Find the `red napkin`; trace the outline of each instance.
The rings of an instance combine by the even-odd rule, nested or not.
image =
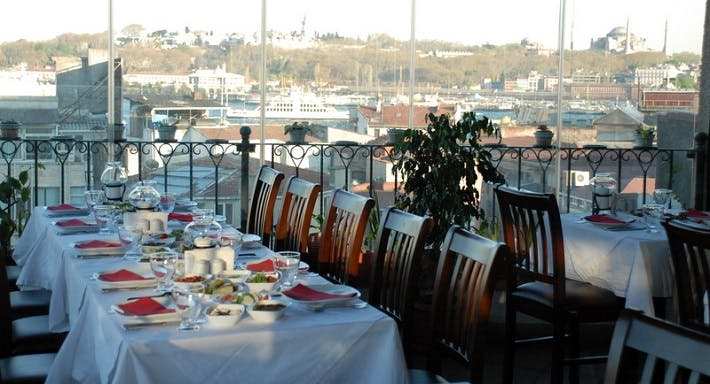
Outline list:
[[[88,226],[92,225],[92,224],[84,222],[83,220],[77,219],[70,219],[68,220],[59,221],[56,223],[58,226],[65,227]]]
[[[167,216],[169,220],[175,220],[183,222],[192,222],[193,220],[193,215],[191,214],[171,213]]]
[[[139,280],[148,280],[148,279],[132,271],[124,269],[121,269],[114,272],[106,273],[99,275],[99,279],[110,282],[119,282]]]
[[[138,316],[142,316],[162,314],[174,312],[174,309],[167,308],[158,302],[151,298],[144,297],[128,303],[117,305],[122,310],[127,314]]]
[[[357,296],[355,292],[346,295],[340,294],[332,294],[315,290],[303,284],[299,284],[294,287],[288,290],[281,292],[285,295],[294,299],[305,301],[313,301],[333,299],[349,298]]]
[[[274,270],[274,264],[272,259],[265,259],[265,260],[258,262],[252,263],[248,263],[246,266],[247,270],[254,272],[273,272]]]
[[[588,221],[597,223],[614,224],[624,224],[629,222],[621,220],[605,215],[600,215],[596,214],[598,215],[590,215],[583,218]]]
[[[108,248],[121,247],[120,243],[113,242],[101,240],[93,240],[88,242],[78,243],[74,246],[79,249],[102,248]]]
[[[682,217],[686,217],[700,219],[710,219],[710,214],[708,214],[702,211],[694,209],[693,209],[680,213],[681,218]]]
[[[78,210],[79,208],[69,204],[58,204],[60,205],[49,206],[48,205],[47,210],[53,210],[51,211],[60,210]]]

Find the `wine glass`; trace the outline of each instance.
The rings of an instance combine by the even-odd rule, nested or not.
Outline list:
[[[175,252],[158,252],[150,254],[150,265],[158,283],[156,290],[160,292],[165,292],[170,291],[172,285],[172,279],[176,270],[178,254]]]
[[[94,206],[102,204],[105,202],[106,198],[105,192],[102,190],[86,190],[84,194],[85,201],[89,210],[93,210]]]
[[[186,286],[181,289],[172,291],[172,297],[175,303],[175,309],[180,319],[180,324],[177,330],[186,331],[195,331],[200,329],[199,325],[197,323],[197,317],[201,312],[202,304],[202,300],[205,290],[203,283],[194,283]]]
[[[138,249],[138,247],[143,235],[143,231],[142,226],[134,225],[123,225],[118,227],[118,236],[120,241],[129,248],[123,258],[127,260],[137,261],[141,259],[142,253]]]
[[[647,228],[646,232],[653,233],[657,233],[658,231],[656,225],[657,221],[661,218],[663,214],[664,206],[659,204],[650,204],[643,204],[642,209],[645,225],[646,223]]]
[[[159,201],[160,210],[169,214],[173,212],[176,202],[175,196],[173,192],[164,192],[160,194],[160,203]]]

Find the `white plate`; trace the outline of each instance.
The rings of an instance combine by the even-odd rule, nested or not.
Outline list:
[[[91,212],[85,208],[78,208],[76,209],[56,210],[52,210],[46,209],[45,212],[47,217],[54,217],[75,216],[84,216],[89,214]]]
[[[61,226],[54,222],[55,231],[59,234],[64,234],[87,233],[92,233],[100,231],[96,224],[83,225],[73,226]]]
[[[299,266],[298,271],[300,272],[304,272],[308,271],[310,267],[308,266],[310,265],[305,262],[301,261],[299,261]],[[260,263],[269,258],[265,258],[257,260],[248,262],[244,264],[244,268],[248,270],[248,266],[253,264],[257,264]],[[268,271],[265,273],[274,272],[275,270],[274,268],[274,271]]]
[[[588,222],[600,227],[605,228],[618,228],[627,226],[635,222],[637,218],[633,216],[620,214],[615,216],[608,216],[621,221],[617,223],[613,222],[608,223],[606,222],[601,222],[591,221],[584,219]]]
[[[106,247],[92,248],[84,249],[75,247],[79,244],[94,240],[87,240],[85,241],[77,242],[72,244],[72,249],[73,247],[79,257],[84,256],[90,256],[105,255],[109,256],[122,255],[126,252],[125,246],[115,247]],[[112,241],[118,242],[118,240],[109,240]]]
[[[320,300],[298,300],[287,295],[283,295],[296,302],[307,305],[322,305],[332,303],[340,303],[358,299],[361,295],[357,289],[346,285],[323,284],[321,285],[306,285],[310,288],[314,290],[330,294],[345,295],[355,293],[355,295],[351,297],[335,298]]]
[[[197,202],[188,200],[176,200],[175,206],[174,208],[174,212],[190,212],[192,208],[196,207],[198,205]]]
[[[163,322],[176,322],[180,320],[176,312],[173,312],[153,315],[141,316],[132,315],[124,313],[119,307],[119,305],[129,303],[136,300],[132,300],[112,305],[111,308],[120,318],[123,324],[143,324]],[[167,308],[174,308],[174,302],[172,298],[164,296],[162,297],[152,298]]]
[[[133,272],[146,278],[145,280],[139,280],[121,281],[115,282],[102,280],[99,276],[105,273],[112,273],[118,271],[118,270],[103,271],[98,273],[96,279],[99,285],[102,289],[107,288],[139,288],[156,286],[157,282],[153,274],[150,269],[146,270],[142,265],[135,268],[123,268],[129,271]]]

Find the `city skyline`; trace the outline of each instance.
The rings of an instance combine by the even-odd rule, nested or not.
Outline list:
[[[524,37],[553,49],[557,47],[558,13],[559,1],[520,2],[513,0],[500,0],[494,3],[477,4],[452,0],[420,1],[416,2],[416,38],[448,41],[470,45],[519,43]],[[646,48],[657,51],[663,50],[665,24],[668,20],[668,54],[686,51],[701,53],[706,2],[699,0],[676,0],[670,8],[665,0],[600,1],[567,0],[565,48],[588,49],[591,40],[605,36],[611,29],[628,24],[632,33],[646,39]],[[409,40],[411,0],[386,1],[364,0],[343,12],[342,4],[321,0],[309,0],[296,3],[285,0],[268,0],[267,5],[267,28],[281,32],[298,31],[305,16],[307,34],[336,32],[343,36],[364,38],[374,33],[386,33],[400,40]],[[114,0],[114,31],[117,35],[128,24],[140,24],[150,31],[161,29],[180,30],[185,28],[242,33],[250,36],[258,31],[261,20],[261,0],[230,2],[223,0],[202,0],[198,9],[193,5],[183,5],[165,0]],[[28,40],[49,40],[63,33],[101,33],[108,29],[108,1],[70,0],[51,2],[44,0],[28,0],[3,4],[6,14],[21,15],[4,20],[0,25],[0,43],[24,38]],[[68,13],[65,9],[78,9],[82,12]],[[55,16],[62,14],[58,22]]]

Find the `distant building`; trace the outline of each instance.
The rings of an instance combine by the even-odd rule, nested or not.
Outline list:
[[[641,99],[639,105],[639,110],[646,112],[650,112],[676,110],[683,110],[693,112],[697,112],[699,107],[699,91],[695,90],[662,90],[650,89],[641,91]]]
[[[591,49],[610,52],[619,54],[624,53],[631,53],[635,52],[646,51],[646,39],[635,35],[628,30],[628,27],[618,26],[613,29],[603,37],[592,39],[590,46]]]
[[[595,128],[597,133],[596,142],[602,144],[624,146],[624,144],[630,146],[634,139],[634,134],[637,128],[645,125],[643,113],[631,108],[627,108],[617,107],[616,109],[593,123],[593,128]]]

